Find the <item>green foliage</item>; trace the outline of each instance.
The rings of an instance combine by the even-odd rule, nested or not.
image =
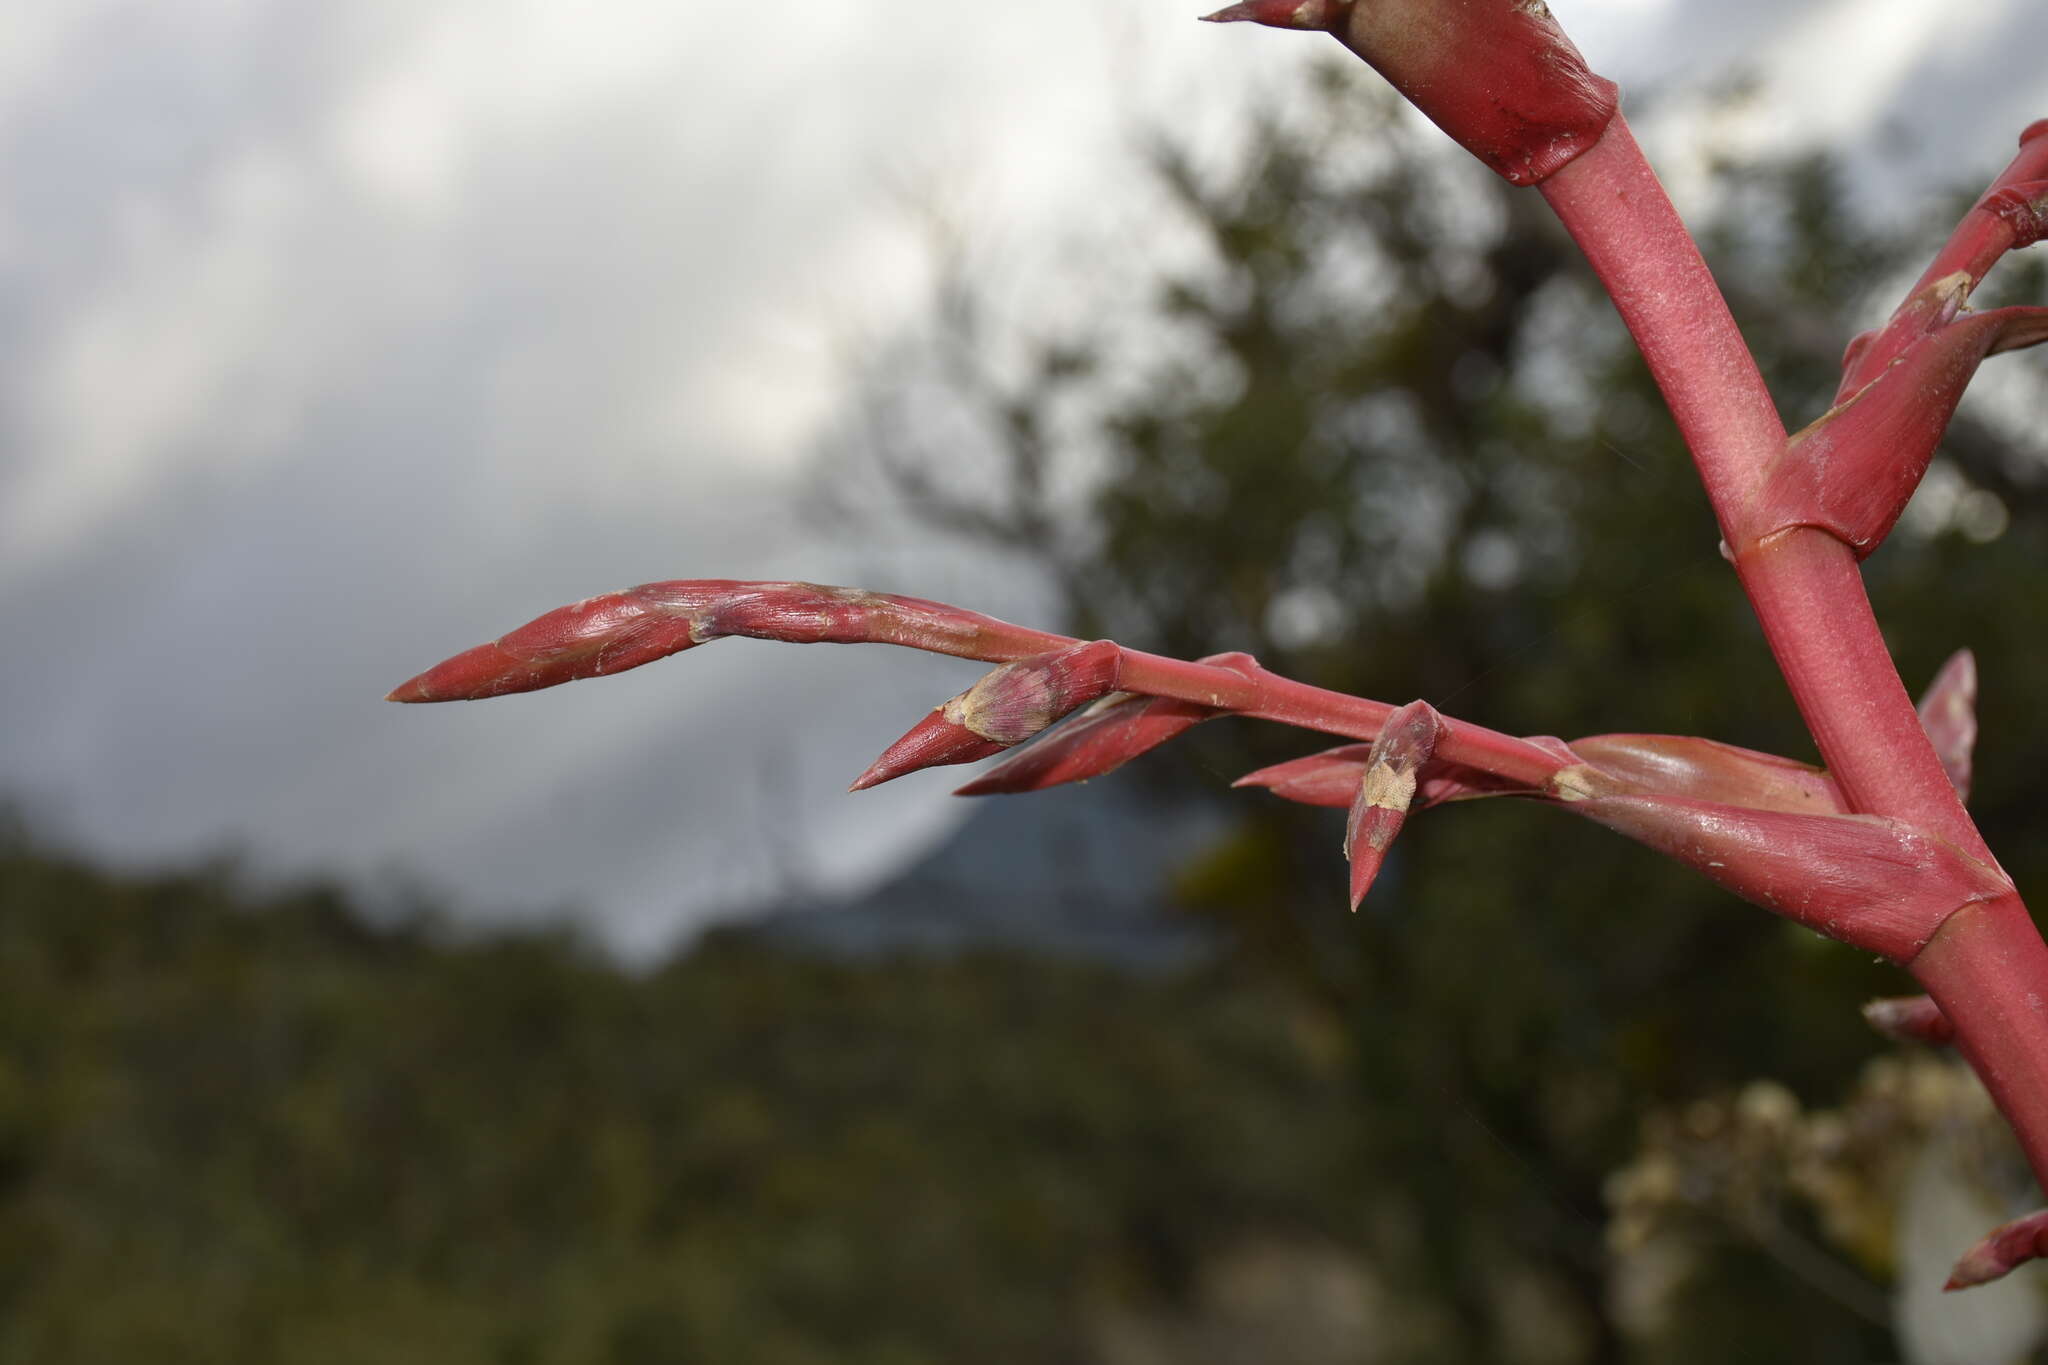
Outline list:
[[[124,880],[18,847],[0,853],[0,1362],[812,1362],[1061,1361],[1085,1358],[1106,1314],[1184,1309],[1204,1260],[1248,1237],[1339,1248],[1359,1242],[1358,1107],[1304,1037],[1285,998],[1210,978],[1139,982],[1087,967],[993,957],[848,965],[774,952],[729,935],[644,978],[597,965],[560,937],[454,942],[415,930],[370,930],[330,891],[250,896],[221,874]]]

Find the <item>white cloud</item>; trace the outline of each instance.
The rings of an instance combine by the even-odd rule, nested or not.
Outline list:
[[[916,303],[922,262],[894,191],[935,184],[962,206],[969,232],[999,234],[1042,298],[1077,225],[1132,220],[1121,151],[1134,116],[1215,131],[1247,82],[1275,79],[1324,50],[1297,35],[1199,25],[1180,0],[1062,0],[989,9],[910,0],[816,0],[788,12],[653,0],[566,5],[535,0],[73,0],[0,14],[0,291],[0,626],[17,645],[0,677],[0,784],[45,802],[92,848],[136,859],[187,855],[224,840],[246,841],[275,865],[371,869],[400,862],[497,909],[587,902],[621,942],[644,946],[767,885],[763,858],[733,856],[763,820],[786,819],[826,880],[869,878],[951,818],[940,780],[843,800],[843,782],[921,709],[964,683],[957,665],[735,643],[613,683],[480,707],[398,713],[375,698],[408,671],[561,600],[657,576],[851,576],[876,555],[818,543],[779,499],[839,396],[843,338],[882,335]],[[1562,0],[1557,9],[1596,61],[1649,71],[1704,10],[1666,0]],[[1945,5],[1940,33],[1902,0],[1872,0],[1924,43],[1874,51],[1872,87],[1896,88],[1991,0]],[[1028,588],[940,558],[880,585],[1026,613]],[[1800,6],[1730,3],[1749,35],[1782,27]],[[1829,9],[1799,42],[1827,42]]]

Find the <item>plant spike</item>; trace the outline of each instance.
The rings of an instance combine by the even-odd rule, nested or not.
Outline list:
[[[2017,1219],[1998,1228],[1969,1250],[1956,1264],[1944,1288],[1953,1291],[1996,1281],[2022,1265],[2048,1255],[2048,1210]]]
[[[1073,643],[1070,639],[923,599],[811,583],[720,580],[681,580],[651,583],[586,599],[547,613],[495,641],[466,651],[399,685],[386,699],[412,703],[481,699],[625,671],[728,635],[797,643],[891,643],[936,653],[998,662],[1027,657]]]
[[[1332,781],[1349,776],[1355,902],[1409,808],[1469,796],[1515,794],[1564,805],[1694,867],[1757,904],[1908,966],[1929,997],[1872,1006],[1872,1022],[1929,1034],[1947,1028],[2018,1136],[2038,1180],[2048,1179],[2048,947],[1962,804],[1974,727],[1971,665],[1951,661],[1917,713],[1898,679],[1856,565],[1885,536],[1918,481],[1968,379],[1986,355],[2048,340],[2048,308],[1965,311],[1967,297],[2004,253],[2048,236],[2048,119],[2027,128],[2018,154],[1963,220],[1887,324],[1850,345],[1836,404],[1791,438],[1700,254],[1620,115],[1614,85],[1592,74],[1540,0],[1247,0],[1208,18],[1331,32],[1490,168],[1516,184],[1534,184],[1586,255],[1642,353],[1694,457],[1734,567],[1828,771],[1681,736],[1596,736],[1572,746],[1443,719],[1421,702],[1401,709],[1280,678],[1251,663],[1187,662],[1015,626],[935,602],[805,584],[707,580],[652,584],[568,606],[414,677],[390,695],[411,702],[487,697],[617,672],[728,634],[797,642],[885,642],[1002,665],[914,727],[855,785],[1007,747],[1090,702],[1100,705],[1035,759],[1020,758],[969,789],[1023,789],[1099,773],[1215,714],[1273,720],[1361,742],[1243,778],[1321,804]],[[2048,1250],[2048,1212],[2000,1228],[1960,1263],[1950,1287],[1984,1282]]]
[[[1393,712],[1370,748],[1351,806],[1342,850],[1350,864],[1350,907],[1355,913],[1376,878],[1389,847],[1402,828],[1417,794],[1417,773],[1428,762],[1446,728],[1441,716],[1426,702],[1419,699]]]
[[[853,589],[802,583],[679,580],[604,595],[547,613],[497,641],[463,652],[394,689],[387,699],[406,703],[471,700],[553,686],[636,667],[727,634],[797,643],[885,643],[999,664],[1065,651],[1080,643],[1071,637],[1020,627],[942,603]],[[1212,711],[1289,724],[1347,738],[1372,739],[1395,708],[1383,703],[1319,688],[1270,673],[1242,653],[1189,662],[1097,642],[1116,651],[1117,690],[1189,703]],[[1543,786],[1565,761],[1553,747],[1461,721],[1440,745],[1444,757],[1513,783]]]

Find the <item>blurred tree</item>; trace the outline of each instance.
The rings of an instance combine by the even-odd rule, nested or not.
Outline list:
[[[1809,746],[1730,574],[1690,466],[1640,360],[1574,249],[1534,197],[1486,176],[1346,70],[1327,70],[1299,105],[1266,110],[1225,156],[1162,136],[1146,157],[1194,251],[1169,230],[1149,284],[1149,333],[1113,332],[1090,318],[1029,334],[994,317],[997,286],[954,257],[926,329],[886,353],[858,423],[835,457],[880,479],[835,472],[825,485],[885,489],[898,512],[1034,560],[1063,588],[1073,631],[1188,657],[1243,648],[1284,674],[1397,703],[1418,695],[1447,710],[1519,733],[1687,732],[1808,759]],[[1231,927],[1239,956],[1277,972],[1347,1026],[1356,1086],[1373,1113],[1355,1159],[1378,1178],[1358,1216],[1379,1268],[1448,1310],[1453,1332],[1414,1360],[1718,1360],[1743,1358],[1865,1361],[1885,1336],[1846,1300],[1816,1299],[1796,1276],[1728,1270],[1685,1329],[1631,1349],[1616,1328],[1600,1190],[1652,1105],[1770,1075],[1821,1101],[1835,1097],[1874,1048],[1855,1007],[1903,981],[1843,948],[1753,913],[1688,873],[1557,813],[1490,803],[1422,816],[1357,918],[1343,913],[1340,817],[1238,796],[1236,833],[1181,876],[1187,904]],[[2043,854],[2013,833],[2038,814],[2044,723],[2029,715],[2047,514],[2038,444],[2015,443],[1992,404],[1965,405],[1934,486],[1868,571],[1908,679],[1925,679],[1955,646],[1975,645],[1988,676],[1980,818],[2024,885]],[[1840,165],[1819,154],[1720,170],[1704,245],[1793,425],[1826,407],[1848,335],[1882,316],[1903,268],[1939,237],[1867,222]],[[1140,780],[1204,786],[1302,750],[1297,736],[1234,724],[1208,727]],[[1532,1334],[1516,1303],[1545,1302],[1558,1330]]]
[[[660,971],[634,976],[597,962],[559,935],[457,941],[420,923],[376,929],[332,889],[254,895],[222,871],[128,879],[51,855],[0,830],[0,1362],[185,1365],[425,1361],[440,1365],[617,1365],[698,1360],[745,1365],[932,1365],[955,1361],[1140,1363],[1159,1341],[1194,1332],[1200,1359],[1336,1361],[1330,1329],[1376,1293],[1343,1233],[1359,1182],[1347,1155],[1356,1120],[1327,1049],[1308,1046],[1286,997],[1212,979],[1134,979],[1103,967],[1005,956],[839,963],[722,933]],[[1315,1273],[1323,1289],[1279,1293],[1270,1268]]]

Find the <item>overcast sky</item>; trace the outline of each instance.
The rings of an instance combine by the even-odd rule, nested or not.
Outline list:
[[[641,580],[716,576],[853,580],[1023,616],[1037,609],[1030,585],[919,545],[855,551],[794,522],[786,498],[843,397],[846,337],[881,336],[915,312],[922,261],[901,190],[939,187],[990,237],[1050,248],[1123,194],[1135,121],[1225,121],[1254,82],[1278,82],[1328,40],[1198,23],[1182,0],[1048,0],[994,7],[907,0],[810,0],[772,10],[699,0],[68,0],[0,9],[0,787],[66,842],[137,865],[238,848],[269,869],[419,878],[453,893],[469,913],[515,919],[568,907],[615,947],[642,952],[796,883],[858,886],[939,836],[953,815],[943,774],[848,798],[843,786],[887,741],[979,669],[917,656],[732,642],[606,682],[471,706],[393,708],[378,697],[422,666],[565,601]],[[2048,17],[2033,0],[1558,0],[1555,9],[1597,67],[1630,86],[1708,81],[1744,63],[1769,80],[1740,137],[1844,140],[1905,150],[1884,183],[1912,187],[1947,168],[1994,164],[2048,104]]]

